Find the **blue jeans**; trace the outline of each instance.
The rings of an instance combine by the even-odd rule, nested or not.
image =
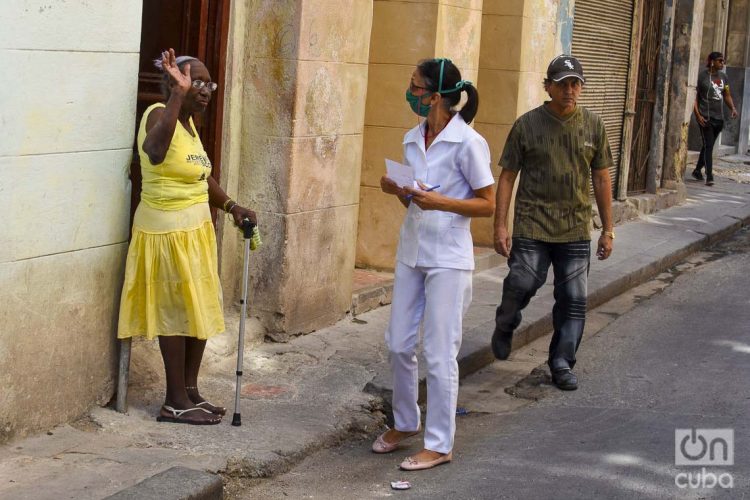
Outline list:
[[[496,328],[502,332],[512,333],[521,322],[522,317],[521,312],[528,304],[537,291],[545,283],[550,263],[553,267],[554,279],[553,336],[550,344],[548,365],[552,371],[574,367],[576,360],[576,353],[583,334],[587,303],[587,279],[590,263],[590,241],[581,241],[566,243],[550,243],[523,238],[514,237],[509,262],[510,274],[504,279],[502,300],[496,311]]]

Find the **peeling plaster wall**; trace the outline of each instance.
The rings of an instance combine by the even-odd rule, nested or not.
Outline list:
[[[740,131],[745,107],[744,102],[746,98],[748,83],[746,79],[748,54],[748,37],[750,33],[750,0],[732,0],[729,5],[729,10],[725,56],[728,62],[726,70],[734,103],[741,116],[737,119],[730,119],[728,108],[724,108],[728,115],[725,121],[725,130],[722,134],[722,145],[738,146],[740,141]],[[745,138],[745,146],[748,138]],[[744,133],[747,135],[747,128]]]
[[[653,123],[650,142],[649,163],[647,175],[647,192],[655,192],[658,186],[660,186],[663,175],[664,153],[665,147],[665,132],[667,127],[671,69],[674,35],[674,22],[675,0],[665,0],[664,5],[661,33],[661,43],[657,68],[657,76],[653,117]]]
[[[350,307],[359,198],[360,169],[372,10],[372,0],[352,0],[344,10],[336,0],[254,0],[234,9],[234,28],[244,29],[242,47],[235,41],[230,49],[234,84],[243,88],[242,99],[231,107],[229,120],[241,122],[240,144],[229,148],[232,159],[228,181],[230,193],[236,189],[237,198],[257,210],[264,245],[251,256],[251,315],[257,316],[266,334],[283,340],[288,334],[305,333],[330,324],[343,317]],[[239,236],[224,225],[221,275],[235,302],[239,293],[238,264],[242,259]]]
[[[669,108],[667,119],[662,187],[668,187],[682,179],[686,166],[688,139],[688,128],[692,115],[698,73],[702,65],[702,59],[700,53],[703,33],[702,28],[704,8],[704,0],[676,0],[674,20],[674,38],[672,56],[672,69],[669,90]]]
[[[560,4],[558,10],[558,28],[560,48],[559,53],[570,54],[572,50],[572,44],[574,21],[575,0],[560,0]]]
[[[130,187],[127,172],[132,156],[142,1],[29,0],[0,2],[0,18],[6,21],[0,31],[0,60],[4,68],[13,68],[4,74],[4,91],[0,95],[0,176],[0,208],[7,216],[0,239],[0,407],[0,442],[79,417],[91,404],[108,402],[114,388],[115,329],[128,232]]]

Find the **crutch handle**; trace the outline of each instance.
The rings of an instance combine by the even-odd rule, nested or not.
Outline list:
[[[256,224],[248,218],[244,218],[242,221],[241,227],[243,231],[245,239],[249,239],[253,237],[253,231],[256,225]]]

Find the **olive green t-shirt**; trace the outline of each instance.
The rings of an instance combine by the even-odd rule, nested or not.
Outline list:
[[[499,164],[502,168],[521,173],[516,197],[513,236],[555,243],[590,240],[592,209],[589,193],[591,170],[608,168],[614,163],[603,122],[598,115],[578,105],[575,112],[564,119],[558,118],[543,105],[517,118],[507,139]]]

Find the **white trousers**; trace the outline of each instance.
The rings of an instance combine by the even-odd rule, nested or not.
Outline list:
[[[418,404],[418,371],[417,350],[419,327],[423,319],[423,354],[427,366],[427,411],[424,436],[424,448],[441,453],[452,451],[455,431],[455,416],[459,383],[457,356],[461,345],[462,335],[462,319],[471,301],[472,291],[472,271],[444,268],[410,267],[397,261],[389,327],[386,331],[386,343],[389,350],[393,382],[393,399],[392,403],[396,430],[410,432],[418,430],[420,425],[420,412]]]

